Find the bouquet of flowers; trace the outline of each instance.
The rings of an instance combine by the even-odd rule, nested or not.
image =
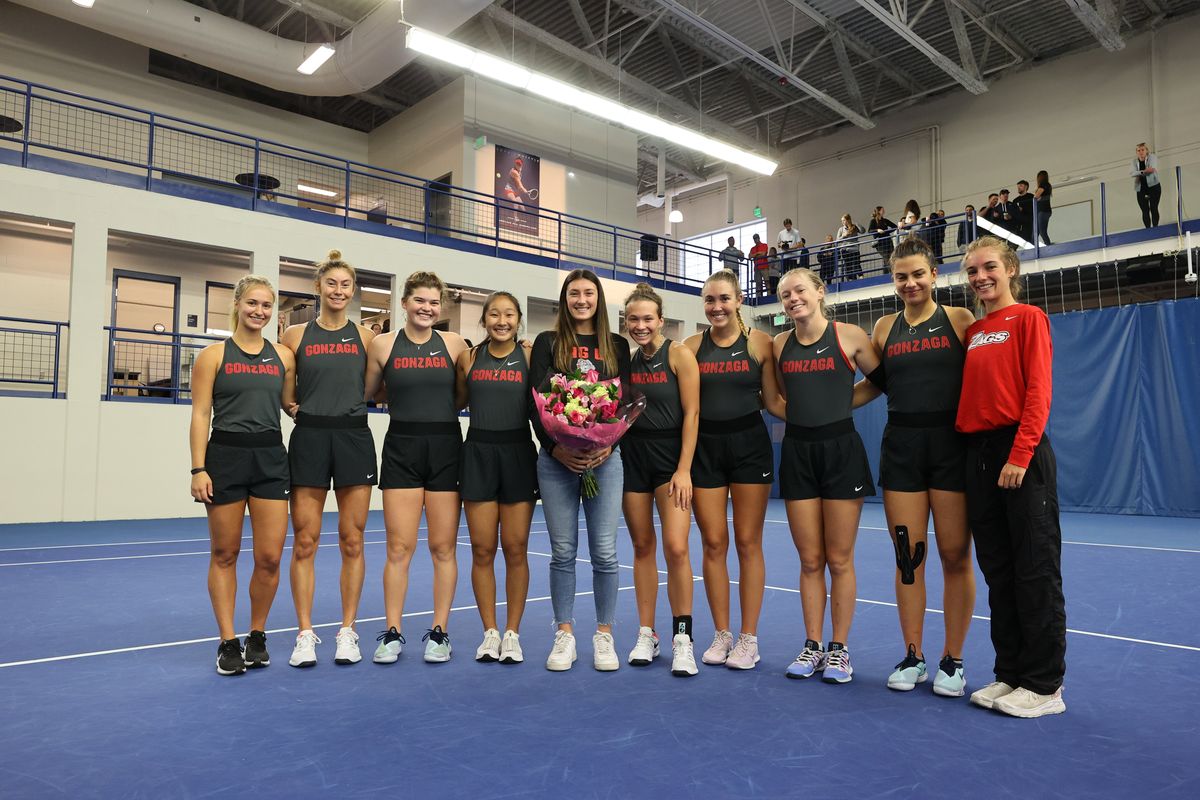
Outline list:
[[[555,443],[575,450],[592,451],[615,446],[645,407],[645,398],[636,392],[632,399],[622,404],[620,400],[620,379],[601,380],[595,369],[582,374],[577,371],[570,375],[556,374],[551,377],[549,392],[533,391],[535,405],[543,428]],[[592,499],[600,491],[593,470],[589,469],[582,474],[581,495],[584,499]]]

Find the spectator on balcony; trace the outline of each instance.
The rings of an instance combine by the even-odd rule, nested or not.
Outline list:
[[[1006,188],[1000,190],[998,202],[996,206],[994,222],[1007,231],[1015,233],[1017,222],[1017,208],[1010,199],[1010,190]]]
[[[976,238],[977,238],[975,212],[975,207],[971,204],[965,205],[965,215],[963,220],[959,223],[956,240],[956,244],[960,250]]]
[[[383,326],[379,323],[374,323],[370,326],[373,334],[378,335],[383,332]]]
[[[841,219],[841,226],[838,231],[837,238],[839,242],[843,242],[839,253],[842,263],[842,274],[845,279],[855,279],[861,275],[861,258],[860,251],[862,230],[854,223],[849,213],[844,213]]]
[[[875,235],[873,247],[886,265],[894,248],[892,237],[892,232],[897,227],[895,223],[886,218],[884,206],[876,206],[873,212],[872,217],[867,230]]]
[[[915,200],[911,200],[906,204],[904,213],[898,226],[895,235],[895,240],[898,242],[910,235],[916,235],[921,238],[923,238],[920,232],[923,226],[920,214],[920,208]]]
[[[798,256],[794,256],[796,266],[803,268],[810,268],[810,252],[805,238],[801,237],[797,246],[799,252]]]
[[[931,212],[926,222],[927,239],[933,251],[938,264],[942,263],[943,257],[943,250],[946,233],[945,211],[940,209],[935,212]]]
[[[1014,232],[1023,240],[1032,242],[1033,237],[1034,195],[1029,192],[1029,183],[1024,179],[1017,181],[1017,195],[1011,200],[1016,209]]]
[[[749,257],[753,263],[760,296],[766,297],[769,287],[768,273],[769,267],[769,247],[761,241],[760,237],[757,233],[752,236],[754,244],[749,253]]]
[[[999,196],[996,192],[988,195],[986,206],[978,213],[978,219],[994,225],[998,224],[998,210]],[[985,229],[978,231],[977,236],[990,232]]]
[[[773,296],[776,292],[780,277],[782,273],[781,266],[782,259],[777,247],[770,247],[768,255],[768,296]]]
[[[1053,188],[1049,180],[1048,171],[1042,170],[1037,173],[1036,179],[1037,185],[1034,195],[1036,202],[1037,233],[1045,244],[1052,244],[1048,234],[1048,226],[1052,210],[1052,196]]]
[[[735,237],[729,236],[727,240],[727,247],[720,251],[720,258],[722,267],[731,270],[736,274],[740,274],[740,267],[744,260],[745,255],[741,250],[736,247],[736,242]]]
[[[821,280],[827,284],[832,282],[837,264],[836,246],[832,235],[826,235],[824,243],[815,247]]]
[[[783,222],[784,227],[780,231],[777,238],[777,244],[780,250],[791,249],[796,245],[800,238],[798,233],[793,227],[793,221],[789,218],[785,218]]]
[[[1135,150],[1136,158],[1132,161],[1130,174],[1133,178],[1138,204],[1141,210],[1144,228],[1159,226],[1160,214],[1158,209],[1162,191],[1158,169],[1158,160],[1156,155],[1148,150],[1148,145],[1144,142],[1137,145]]]

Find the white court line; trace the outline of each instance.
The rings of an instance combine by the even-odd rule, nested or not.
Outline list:
[[[169,642],[135,646],[33,659],[0,663],[0,668],[5,668],[72,660],[108,655],[159,649],[220,641],[220,636],[215,636]],[[431,616],[436,612],[430,610],[403,614],[402,618]],[[271,634],[297,632],[298,628],[294,626],[285,628],[270,629],[265,632]],[[355,623],[364,623],[384,621],[384,616],[355,619]],[[477,604],[451,607],[450,612],[477,609]],[[549,595],[526,599],[526,604],[551,600]],[[341,627],[342,622],[315,624],[313,628]],[[592,591],[575,592],[576,597],[591,595]],[[618,587],[618,591],[632,590],[634,586]],[[507,601],[498,601],[496,606],[507,606]],[[659,586],[665,586],[667,582],[661,582]]]

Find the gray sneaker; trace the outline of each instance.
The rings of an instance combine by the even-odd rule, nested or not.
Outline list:
[[[404,636],[393,626],[379,635],[376,640],[380,642],[372,658],[375,663],[384,664],[396,663],[406,642]]]
[[[435,626],[426,633],[421,639],[427,643],[424,655],[424,661],[432,663],[438,663],[449,662],[451,655],[451,648],[449,636],[440,626]]]

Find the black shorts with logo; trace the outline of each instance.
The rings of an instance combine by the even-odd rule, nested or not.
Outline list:
[[[329,488],[331,482],[335,489],[349,486],[378,484],[378,474],[374,441],[365,415],[350,417],[321,417],[306,415],[301,411],[289,442],[289,455],[292,485],[299,487]]]
[[[392,420],[384,442],[379,485],[381,489],[423,488],[429,491],[455,492],[459,490],[459,466],[462,447],[461,430],[458,422],[437,423],[419,422],[407,422]]]
[[[785,500],[822,499],[854,499],[875,495],[867,454],[860,436],[855,429],[852,418],[818,427],[810,428],[789,424],[782,443],[780,467],[781,495]]]
[[[910,415],[889,414],[889,420],[882,437],[879,485],[885,490],[904,492],[921,492],[931,489],[959,492],[965,491],[967,437],[954,429],[954,414],[948,413],[927,416],[927,424],[921,424],[923,415]]]
[[[652,493],[660,486],[669,483],[677,468],[682,445],[680,429],[641,429],[634,427],[629,429],[621,443],[621,449],[625,492]]]
[[[692,471],[693,488],[719,488],[734,484],[774,484],[774,456],[769,434],[761,413],[755,412],[732,420],[713,421],[701,419]]]
[[[273,500],[289,500],[291,485],[288,458],[280,432],[246,433],[213,430],[206,450],[205,469],[212,483],[212,505],[221,505],[244,500],[248,497]]]
[[[509,431],[486,431],[472,427],[468,431],[466,442],[463,444],[459,470],[461,499],[466,502],[497,502],[503,504],[534,502],[538,499],[537,467],[537,453],[528,427]]]

